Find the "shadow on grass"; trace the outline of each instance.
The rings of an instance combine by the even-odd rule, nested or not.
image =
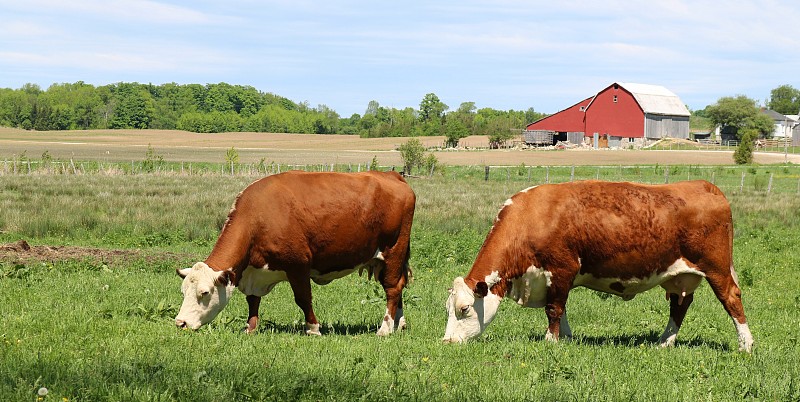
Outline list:
[[[365,322],[356,324],[336,322],[332,323],[326,323],[322,322],[320,326],[320,332],[324,335],[357,335],[373,333],[377,331],[376,325],[371,325]],[[260,323],[256,333],[260,334],[265,333],[305,334],[306,329],[304,323],[300,322],[286,323],[278,323],[269,320],[265,320]]]
[[[608,336],[601,336],[577,335],[573,333],[573,337],[568,339],[568,342],[585,345],[600,346],[627,346],[632,347],[645,346],[658,347],[661,333],[654,331],[640,334],[627,334]],[[689,340],[681,341],[680,334],[676,342],[676,346],[683,346],[693,348],[708,348],[723,351],[731,351],[729,345],[716,342],[708,341],[695,337]],[[533,334],[528,338],[533,341],[540,341],[544,342],[545,338],[543,334]]]

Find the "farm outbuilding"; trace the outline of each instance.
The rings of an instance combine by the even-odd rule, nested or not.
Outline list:
[[[559,112],[527,125],[526,131],[549,131],[553,133],[553,142],[560,141],[580,142],[585,141],[591,142],[596,146],[623,146],[634,143],[642,143],[646,139],[654,140],[668,137],[685,139],[689,139],[689,111],[677,95],[662,86],[630,83],[613,83],[593,96],[577,103]]]

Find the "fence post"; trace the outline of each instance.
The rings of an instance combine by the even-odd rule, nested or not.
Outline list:
[[[545,183],[548,184],[549,184],[549,166],[546,166],[546,172]]]
[[[665,167],[664,176],[664,183],[667,184],[669,183],[669,166]]]
[[[574,177],[575,167],[573,164],[571,167],[570,180],[570,182],[572,182],[574,181]]]
[[[531,167],[528,167],[527,178],[528,183],[530,183],[531,177]]]
[[[715,184],[715,173],[713,170],[711,173],[711,180],[710,180],[712,184]]]
[[[485,181],[488,181],[489,177],[490,166],[489,168],[488,164],[486,167],[485,165]]]
[[[744,172],[742,172],[742,174],[740,184],[739,192],[741,193],[743,191],[743,187],[746,173]]]
[[[768,185],[767,193],[768,195],[771,194],[771,191],[773,183],[773,173],[770,173],[770,175]]]

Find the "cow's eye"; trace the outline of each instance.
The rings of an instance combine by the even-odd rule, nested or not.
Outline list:
[[[466,315],[469,311],[471,307],[472,306],[467,305],[460,308],[461,312],[462,315]]]
[[[200,297],[205,297],[211,293],[207,290],[205,290],[200,292]]]

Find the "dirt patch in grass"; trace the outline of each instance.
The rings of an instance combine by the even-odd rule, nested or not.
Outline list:
[[[26,264],[46,262],[53,263],[66,260],[89,261],[110,266],[121,265],[134,260],[152,262],[175,261],[184,261],[192,259],[193,255],[168,252],[157,252],[138,250],[120,250],[73,246],[52,246],[46,245],[32,246],[25,240],[19,240],[12,243],[0,244],[0,262],[9,262],[13,264]]]

